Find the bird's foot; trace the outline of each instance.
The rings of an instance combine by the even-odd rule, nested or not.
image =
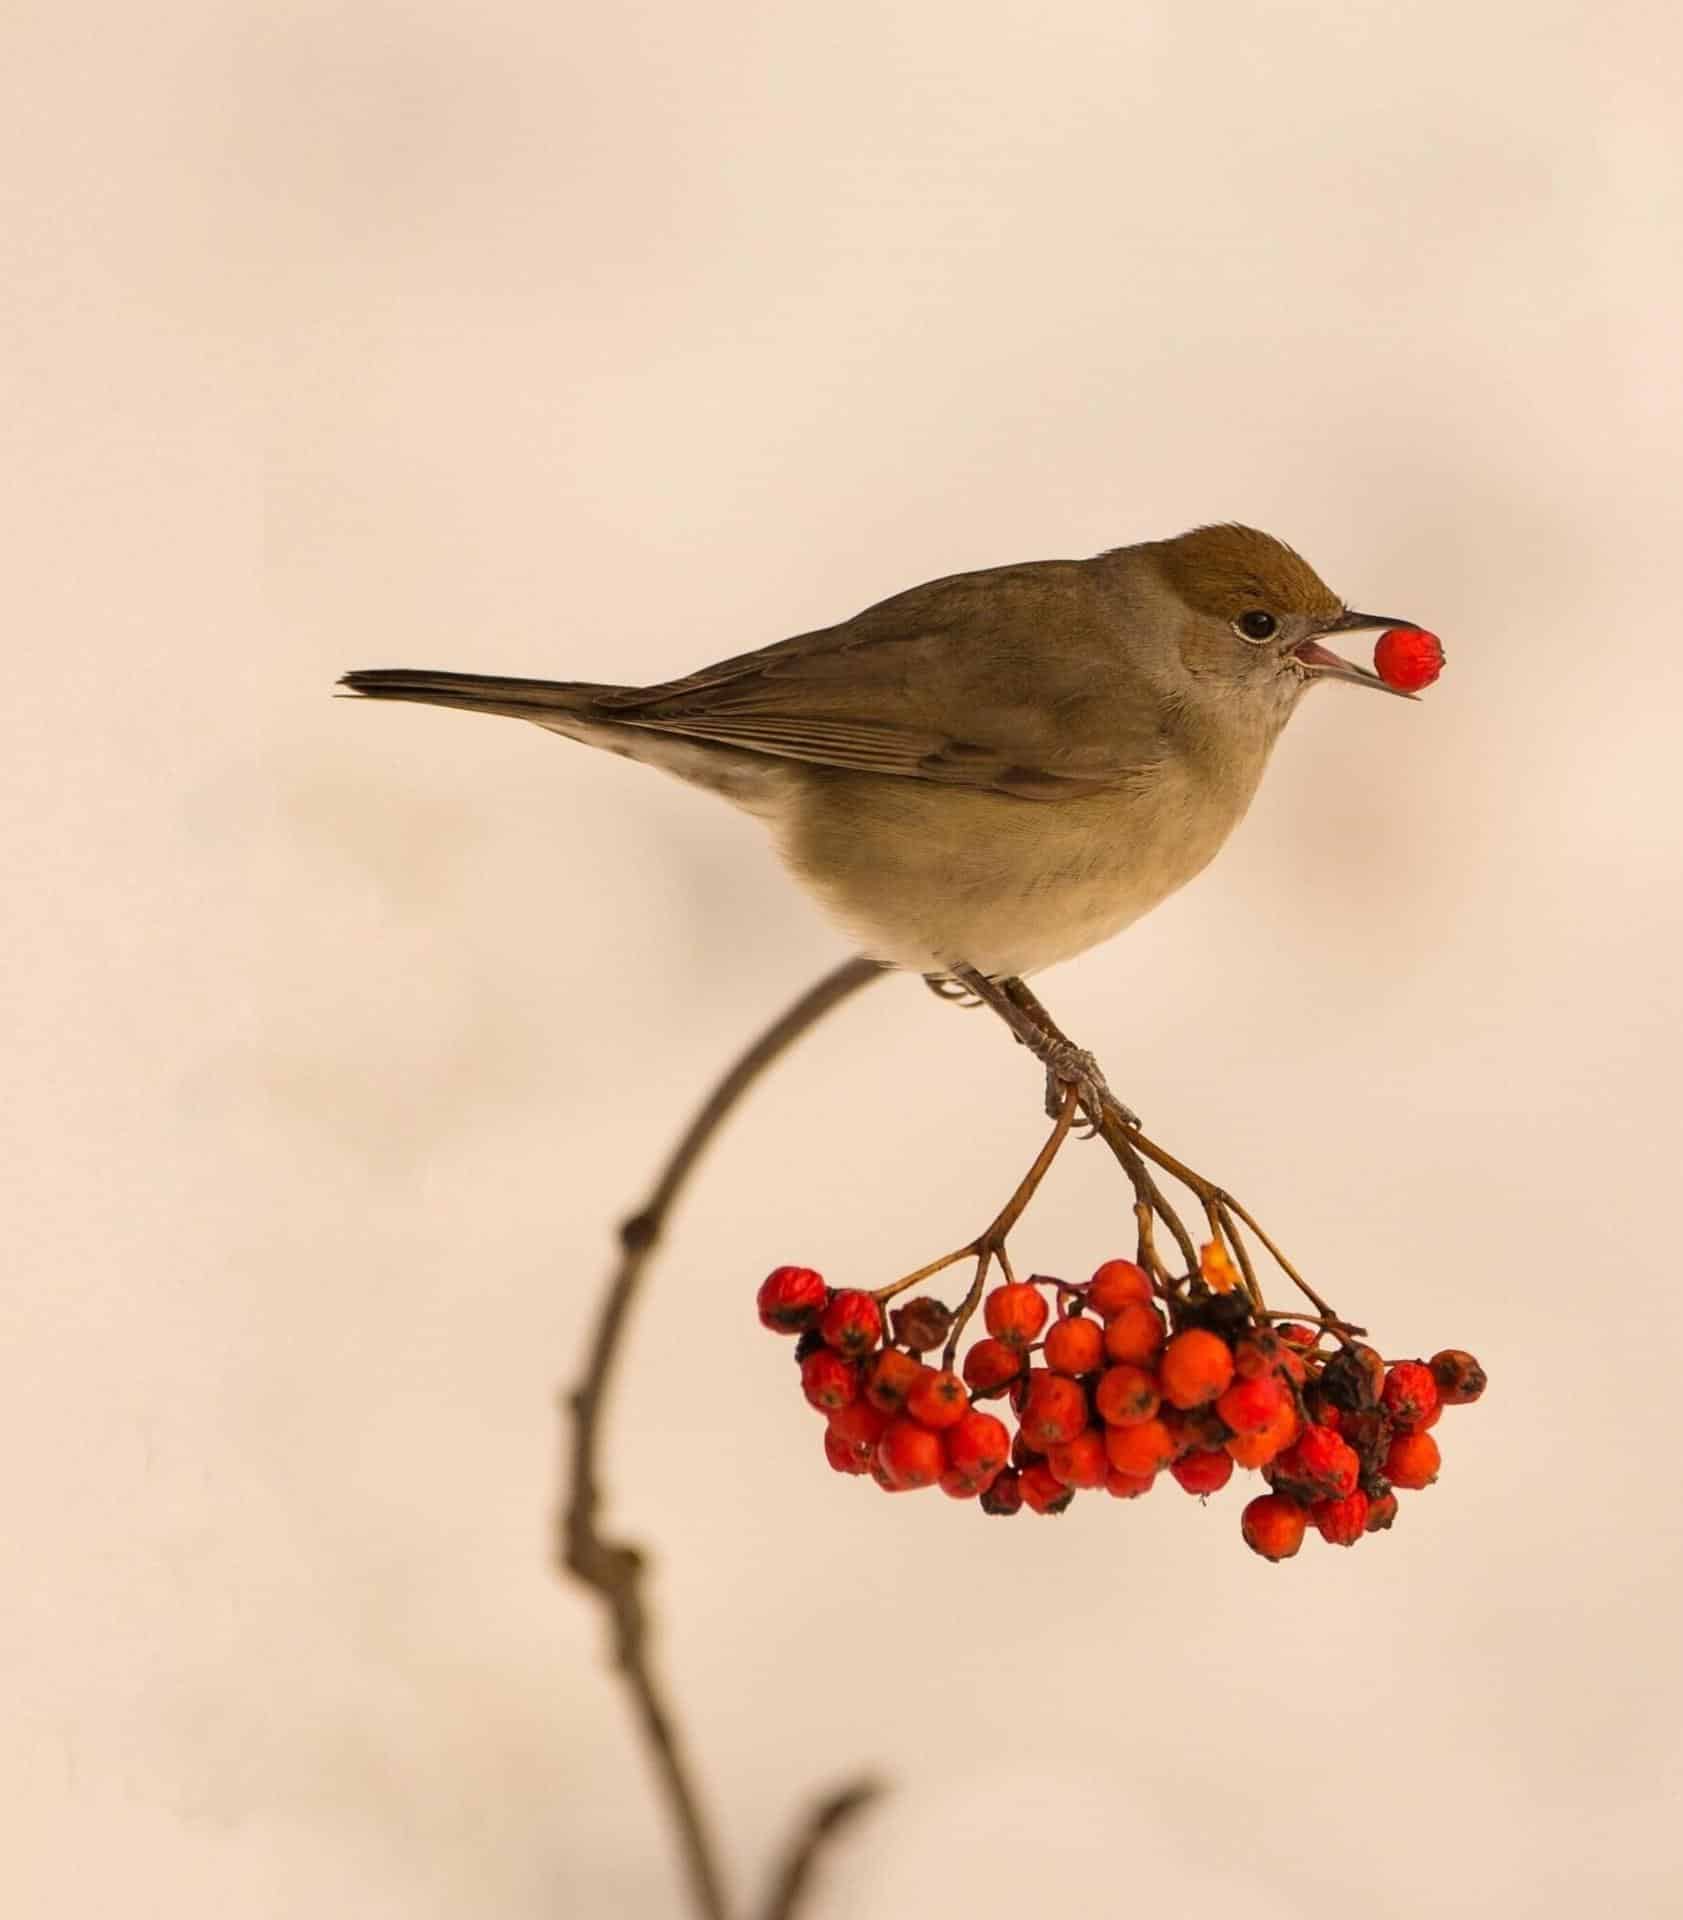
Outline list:
[[[1067,1089],[1073,1086],[1080,1104],[1088,1114],[1087,1135],[1097,1132],[1098,1117],[1107,1105],[1115,1110],[1124,1126],[1138,1129],[1140,1118],[1113,1096],[1092,1052],[1062,1040],[1050,1044],[1044,1055],[1046,1070],[1046,1106],[1049,1117],[1057,1118],[1062,1110]]]
[[[982,1004],[980,997],[960,983],[945,975],[927,974],[923,976],[925,985],[940,999],[967,1008],[974,1008]]]

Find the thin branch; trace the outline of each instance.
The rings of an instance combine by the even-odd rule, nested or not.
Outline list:
[[[762,1920],[792,1920],[806,1892],[818,1857],[834,1839],[837,1833],[882,1793],[880,1783],[867,1779],[842,1789],[819,1804],[795,1836],[762,1910]]]
[[[729,1920],[730,1912],[717,1855],[673,1718],[650,1664],[649,1620],[642,1593],[643,1555],[636,1546],[605,1538],[599,1528],[601,1431],[613,1372],[637,1292],[667,1219],[694,1166],[726,1117],[761,1074],[822,1016],[882,972],[876,962],[854,957],[823,978],[753,1042],[715,1087],[675,1147],[644,1205],[620,1226],[621,1259],[605,1293],[583,1375],[570,1396],[574,1440],[558,1549],[563,1568],[599,1594],[612,1622],[615,1662],[626,1682],[679,1836],[693,1904],[704,1920]],[[819,1843],[848,1809],[844,1809],[790,1858],[797,1871],[796,1893]]]

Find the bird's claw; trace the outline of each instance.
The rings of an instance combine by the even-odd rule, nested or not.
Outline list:
[[[1090,1137],[1098,1131],[1097,1117],[1107,1105],[1114,1110],[1125,1127],[1139,1128],[1139,1117],[1118,1100],[1111,1091],[1092,1053],[1067,1042],[1060,1042],[1050,1050],[1046,1062],[1046,1106],[1049,1117],[1056,1118],[1062,1113],[1067,1089],[1073,1086],[1080,1106],[1087,1111],[1082,1137]]]

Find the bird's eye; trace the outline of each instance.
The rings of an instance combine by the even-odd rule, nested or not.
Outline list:
[[[1253,641],[1265,641],[1274,635],[1278,628],[1278,622],[1272,614],[1263,609],[1253,609],[1242,614],[1235,624],[1239,632],[1246,638]]]

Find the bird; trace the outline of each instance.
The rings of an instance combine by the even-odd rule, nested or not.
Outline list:
[[[899,592],[844,620],[646,687],[397,668],[348,671],[339,683],[355,695],[513,717],[669,773],[742,809],[765,825],[785,866],[871,960],[995,1008],[1047,1067],[1049,1107],[1072,1085],[1091,1117],[1110,1095],[1091,1053],[1049,1033],[1024,1011],[1026,978],[1109,940],[1202,872],[1244,817],[1283,728],[1310,687],[1329,680],[1413,698],[1325,645],[1330,636],[1415,623],[1352,611],[1290,545],[1255,528],[1228,521],[1075,559],[1042,560],[951,574]]]

